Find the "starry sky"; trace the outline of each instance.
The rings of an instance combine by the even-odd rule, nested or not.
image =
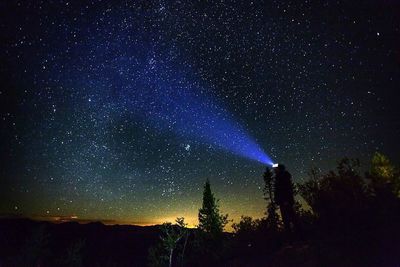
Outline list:
[[[400,143],[396,141],[400,133],[399,106],[400,64],[400,4],[396,1],[197,1],[1,1],[0,6],[0,214],[25,216],[53,220],[99,220],[110,223],[155,224],[183,215],[192,226],[196,224],[205,180],[209,179],[223,211],[236,221],[242,215],[261,217],[266,209],[262,195],[262,174],[268,160],[285,163],[297,183],[305,179],[310,168],[315,166],[325,170],[334,168],[336,161],[345,156],[359,158],[366,166],[374,151],[381,151],[397,163]]]

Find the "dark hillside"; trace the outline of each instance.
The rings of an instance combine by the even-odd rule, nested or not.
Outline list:
[[[147,227],[124,225],[117,225],[109,226],[98,222],[94,223],[82,224],[75,222],[69,222],[58,224],[47,222],[39,222],[26,219],[0,219],[0,266],[26,266],[32,258],[29,257],[40,257],[41,266],[54,266],[71,265],[70,261],[81,261],[83,266],[143,266],[146,264],[148,248],[156,242],[159,232],[157,226],[147,226]]]

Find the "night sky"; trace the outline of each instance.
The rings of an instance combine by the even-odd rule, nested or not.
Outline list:
[[[399,91],[400,87],[400,4],[394,1],[282,1],[4,1],[0,2],[0,154],[0,214],[4,216],[15,215],[49,219],[101,220],[108,223],[153,224],[184,216],[192,225],[196,224],[205,180],[209,179],[224,212],[236,221],[241,215],[264,216],[265,202],[262,197],[262,175],[268,159],[285,164],[296,182],[302,181],[313,166],[326,170],[334,168],[337,160],[345,156],[359,158],[366,167],[374,151],[381,151],[397,163],[400,149]]]

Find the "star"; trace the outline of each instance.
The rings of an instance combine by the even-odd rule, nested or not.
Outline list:
[[[185,146],[185,150],[189,152],[191,147],[190,144],[186,144]]]

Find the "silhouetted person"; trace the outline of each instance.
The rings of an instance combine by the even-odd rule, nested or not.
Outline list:
[[[274,196],[276,204],[279,205],[283,222],[284,224],[285,231],[289,232],[293,232],[293,229],[296,225],[296,216],[294,208],[294,197],[292,179],[291,174],[286,170],[284,165],[280,164],[274,168],[275,176],[275,189]]]

